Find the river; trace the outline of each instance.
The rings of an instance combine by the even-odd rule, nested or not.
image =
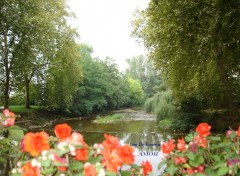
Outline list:
[[[129,117],[130,118],[114,121],[116,122],[102,124],[96,123],[92,120],[86,119],[79,120],[75,119],[66,121],[72,128],[74,132],[75,130],[82,133],[86,142],[90,145],[97,143],[101,143],[104,139],[104,133],[110,134],[119,138],[121,144],[128,144],[133,147],[134,147],[135,163],[139,165],[144,161],[148,160],[152,164],[153,168],[153,176],[161,175],[163,170],[158,170],[158,164],[163,160],[163,155],[160,149],[161,143],[171,138],[175,138],[180,135],[172,133],[171,134],[156,126],[156,121],[154,115],[145,113],[141,111],[131,111],[129,112],[120,112]]]

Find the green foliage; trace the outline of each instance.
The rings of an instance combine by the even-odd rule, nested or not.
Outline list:
[[[154,61],[163,74],[167,76],[167,80],[176,98],[180,101],[189,97],[200,97],[206,100],[209,106],[216,107],[222,106],[230,108],[234,115],[238,116],[236,108],[236,102],[239,98],[239,69],[240,61],[238,56],[240,52],[239,39],[240,25],[239,7],[239,2],[233,1],[219,0],[212,2],[206,0],[200,1],[183,1],[161,0],[162,1],[151,0],[148,7],[145,11],[138,11],[135,19],[133,22],[133,35],[139,38],[149,50],[149,58]]]
[[[148,59],[146,56],[140,55],[139,56],[133,57],[129,59],[127,59],[127,64],[128,62],[129,67],[126,71],[125,75],[133,79],[139,80],[143,89],[144,93],[144,97],[145,99],[150,97],[154,95],[157,91],[157,89],[161,82],[161,79],[160,74],[154,66],[153,62],[149,60]]]
[[[16,90],[25,92],[25,97],[26,107],[30,108],[30,85],[39,82],[43,83],[45,80],[46,70],[50,67],[49,65],[50,61],[54,59],[57,52],[62,49],[66,38],[71,42],[76,35],[76,31],[67,24],[66,19],[71,18],[71,14],[68,11],[65,0],[60,0],[56,2],[53,0],[45,1],[41,0],[39,1],[29,0],[23,1],[19,0],[13,1],[1,1],[0,15],[1,17],[0,24],[0,41],[2,45],[0,49],[1,57],[0,63],[4,70],[0,75],[3,80],[4,84],[1,85],[1,90],[3,90],[5,108],[8,108],[9,104],[9,96],[11,91],[16,92]]]
[[[42,88],[40,93],[42,94],[44,98],[42,98],[41,104],[45,109],[50,110],[59,110],[65,112],[69,112],[73,104],[74,96],[77,90],[79,83],[82,78],[81,67],[80,63],[81,57],[79,52],[79,48],[74,41],[70,41],[66,39],[65,43],[56,55],[54,60],[50,63],[47,72],[46,80],[45,84],[38,85]]]
[[[128,78],[128,80],[127,80],[129,85],[130,99],[130,103],[133,107],[133,105],[137,105],[141,104],[144,98],[144,93],[141,85],[139,81],[137,80],[131,79],[133,78]]]
[[[156,93],[154,96],[146,100],[144,107],[145,111],[149,113],[152,112],[154,112],[157,118],[158,123],[161,120],[168,118],[173,118],[174,114],[176,110],[176,106],[174,105],[172,91],[168,89],[168,90]]]
[[[74,97],[74,102],[73,106],[71,110],[73,114],[84,115],[89,114],[93,112],[119,108],[129,104],[129,88],[126,80],[123,76],[118,70],[116,65],[111,58],[106,58],[105,60],[101,60],[97,58],[93,59],[91,56],[92,52],[92,48],[85,44],[81,44],[80,49],[80,53],[82,57],[81,65],[83,74],[83,79],[80,83],[76,94]]]

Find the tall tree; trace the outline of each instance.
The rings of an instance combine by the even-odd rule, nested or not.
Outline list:
[[[83,115],[90,114],[93,112],[119,108],[129,104],[129,99],[128,95],[129,89],[127,82],[118,70],[116,65],[112,59],[108,57],[103,60],[96,58],[92,58],[91,54],[93,51],[92,47],[85,44],[81,44],[80,49],[80,53],[82,58],[81,63],[83,75],[83,80],[80,82],[77,93],[75,96],[74,103],[72,109],[73,114]]]
[[[126,71],[126,75],[131,78],[139,80],[143,89],[145,97],[146,98],[148,98],[152,96],[157,92],[157,88],[160,86],[161,82],[160,72],[156,69],[154,63],[145,56],[141,55],[140,55],[138,56],[137,56],[127,59],[127,62],[129,66]]]
[[[163,0],[152,0],[149,4],[148,8],[144,11],[139,11],[138,16],[133,23],[134,27],[133,34],[141,39],[150,52],[150,58],[154,60],[157,65],[167,77],[171,87],[175,94],[180,100],[186,97],[196,96],[200,96],[210,100],[214,104],[225,104],[229,109],[233,116],[239,117],[239,112],[236,104],[239,93],[239,76],[240,72],[239,68],[240,62],[239,56],[240,52],[240,44],[239,40],[240,28],[240,2],[233,0],[227,0],[207,1],[209,0],[197,1],[191,0],[185,1]]]
[[[75,40],[70,40],[66,39],[62,45],[60,49],[56,54],[56,56],[52,59],[48,65],[48,69],[45,72],[45,76],[44,81],[41,86],[42,86],[41,92],[42,94],[41,103],[45,109],[50,110],[56,110],[64,112],[70,112],[79,83],[82,79],[81,64],[80,66],[81,60],[81,56],[79,52],[79,46],[73,41]]]
[[[66,18],[70,16],[67,9],[65,0],[56,1],[52,0],[46,1],[42,0],[38,1],[30,0],[24,1],[20,0],[12,1],[2,0],[0,10],[1,19],[0,21],[1,25],[0,29],[1,55],[1,62],[4,66],[5,77],[4,84],[4,107],[8,109],[9,103],[9,96],[12,85],[13,78],[17,75],[23,78],[25,83],[26,101],[26,107],[29,107],[29,85],[32,78],[38,70],[45,66],[49,59],[53,58],[54,54],[58,49],[59,42],[61,37],[61,33],[66,32]]]

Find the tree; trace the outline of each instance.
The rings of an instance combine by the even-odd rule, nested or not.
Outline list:
[[[42,85],[42,99],[41,103],[45,109],[50,110],[58,110],[64,112],[69,112],[73,104],[75,94],[78,88],[79,83],[82,79],[81,62],[81,56],[79,52],[79,45],[76,44],[74,40],[69,40],[68,38],[64,40],[60,49],[56,54],[55,58],[48,64],[48,68],[45,73],[46,75],[44,81],[45,81]]]
[[[48,63],[49,59],[52,59],[59,46],[62,33],[66,32],[66,18],[70,16],[67,9],[65,0],[53,1],[55,0],[43,1],[44,0],[37,1],[31,0],[23,1],[21,0],[13,1],[1,0],[0,14],[1,16],[0,25],[1,23],[0,31],[0,35],[1,49],[0,47],[1,56],[0,60],[4,67],[4,107],[8,109],[9,103],[9,94],[14,85],[13,80],[14,77],[19,76],[17,80],[25,82],[26,102],[26,107],[30,107],[29,102],[29,85],[34,75]]]
[[[229,109],[233,116],[239,117],[239,114],[236,103],[239,98],[239,74],[240,72],[239,67],[240,63],[239,56],[240,52],[239,37],[240,29],[239,2],[233,0],[229,1],[225,0],[209,1],[205,0],[201,1],[197,1],[189,0],[190,1],[156,0],[152,0],[146,10],[138,12],[138,16],[133,23],[134,25],[133,35],[141,39],[150,52],[149,57],[154,60],[158,67],[166,76],[170,86],[176,96],[180,101],[187,97],[200,96],[209,101],[213,106],[217,104],[225,104]]]
[[[154,95],[157,91],[157,87],[159,87],[161,83],[161,79],[159,71],[156,69],[152,61],[147,58],[146,56],[140,55],[139,56],[133,57],[129,59],[127,59],[127,62],[129,66],[126,71],[126,75],[131,78],[139,80],[143,89],[145,97],[146,98],[148,98]]]
[[[129,92],[130,90],[130,102],[133,107],[133,105],[137,105],[141,104],[144,98],[144,92],[140,83],[138,80],[135,80],[131,78],[128,78],[129,90],[130,88]]]
[[[81,65],[82,67],[83,79],[80,83],[76,94],[74,99],[74,103],[72,109],[72,113],[78,115],[85,115],[90,114],[94,112],[101,111],[110,110],[122,107],[129,104],[129,99],[128,95],[129,89],[128,85],[123,76],[118,70],[116,65],[112,59],[108,57],[103,60],[96,58],[92,58],[91,54],[93,51],[92,47],[91,47],[86,44],[80,44],[80,53],[82,57]]]

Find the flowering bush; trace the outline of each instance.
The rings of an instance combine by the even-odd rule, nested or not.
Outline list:
[[[24,135],[20,127],[14,126],[15,115],[7,110],[4,111],[0,119],[4,128],[1,128],[3,137],[0,140],[0,146],[2,146],[4,140],[8,139],[8,142],[15,141],[15,146],[9,145],[5,153],[6,155],[1,158],[9,158],[10,151],[14,148],[16,148],[14,157],[15,159],[13,167],[9,174],[9,175],[16,176],[23,175],[21,176],[59,175],[94,176],[98,175],[102,176],[127,175],[125,176],[136,175],[142,175],[147,176],[152,170],[151,164],[147,161],[140,166],[133,164],[135,160],[133,153],[134,149],[128,145],[120,145],[118,138],[110,135],[104,134],[105,139],[102,143],[89,146],[85,143],[83,136],[79,133],[73,132],[70,126],[67,123],[56,125],[54,131],[56,137],[50,136],[44,131],[35,133],[29,132]]]
[[[197,126],[195,134],[190,134],[177,140],[176,145],[172,139],[160,145],[165,158],[159,165],[159,168],[167,166],[164,175],[168,176],[177,175],[191,175],[202,176],[209,175],[213,176],[230,175],[240,175],[240,125],[237,131],[229,130],[226,135],[223,139],[219,136],[210,136],[211,132],[210,131],[211,127],[206,123],[201,123]]]

